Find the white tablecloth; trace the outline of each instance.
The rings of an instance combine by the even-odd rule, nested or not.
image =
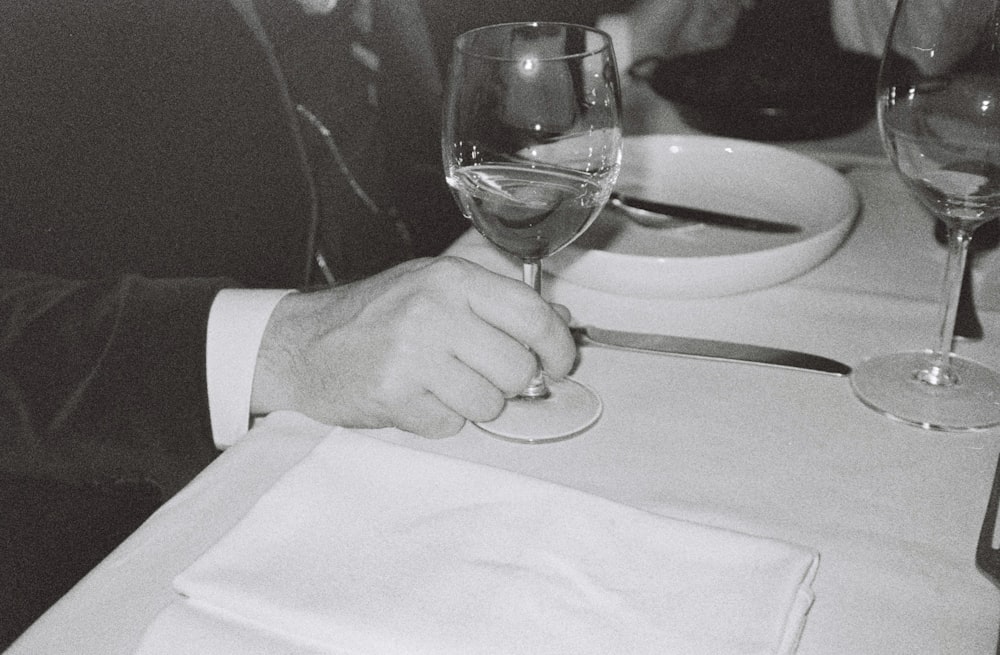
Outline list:
[[[378,431],[381,438],[555,481],[634,507],[814,547],[821,552],[822,569],[813,586],[816,596],[798,651],[804,655],[837,654],[994,653],[1000,616],[997,590],[974,567],[974,549],[1000,447],[1000,430],[960,435],[929,432],[887,420],[855,400],[847,379],[779,369],[584,348],[576,375],[604,398],[605,412],[595,428],[570,441],[527,447],[490,438],[471,425],[455,438],[430,441],[396,431]],[[945,252],[931,239],[931,226],[887,167],[864,165],[848,173],[866,203],[860,223],[841,250],[813,271],[779,287],[728,298],[686,301],[617,298],[550,279],[546,295],[570,307],[577,321],[609,327],[726,339],[805,350],[854,364],[869,355],[931,346],[937,333],[939,280]],[[230,449],[49,612],[12,648],[12,654],[114,654],[131,652],[152,617],[175,598],[170,581],[239,520],[261,494],[315,444],[316,435],[280,440],[264,432]],[[1000,366],[1000,267],[995,254],[979,257],[975,277],[987,338],[958,344],[959,352],[995,367]],[[451,252],[503,268],[506,264],[470,233]]]
[[[279,412],[262,421],[254,431],[282,435],[322,434],[315,449],[273,485],[242,521],[174,581],[180,595],[145,633],[141,655],[324,654],[543,655],[629,653],[637,655],[789,655],[794,653],[813,598],[811,587],[819,560],[818,552],[801,546],[656,515],[572,489],[493,467],[384,442],[366,433],[324,426],[295,413]]]

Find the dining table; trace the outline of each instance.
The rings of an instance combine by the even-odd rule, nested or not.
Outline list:
[[[812,604],[796,650],[803,655],[951,653],[995,653],[1000,623],[1000,594],[974,563],[976,547],[1000,452],[1000,428],[960,433],[930,430],[895,421],[869,408],[855,397],[848,377],[728,361],[608,349],[584,345],[573,375],[600,395],[604,411],[595,425],[572,439],[533,446],[500,440],[469,423],[457,436],[432,440],[394,429],[368,430],[372,438],[554,483],[654,514],[807,546],[820,554]],[[832,254],[805,273],[766,288],[715,297],[637,297],[587,287],[547,274],[543,294],[568,308],[577,324],[648,333],[705,338],[803,351],[854,365],[874,355],[931,347],[938,337],[941,279],[947,250],[934,240],[932,222],[884,157],[874,119],[850,133],[802,142],[781,142],[774,145],[817,159],[845,177],[861,201],[852,228]],[[221,455],[40,618],[8,651],[13,655],[116,655],[134,652],[157,615],[177,599],[173,580],[241,521],[268,491],[315,448],[323,431],[273,431],[265,421]],[[1000,368],[1000,252],[979,251],[972,263],[977,310],[985,332],[981,339],[956,339],[956,353]],[[640,82],[625,79],[623,87],[627,134],[700,135],[682,121],[674,107]],[[470,229],[447,252],[517,278],[521,270]]]

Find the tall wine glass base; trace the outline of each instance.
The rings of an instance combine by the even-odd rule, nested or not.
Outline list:
[[[865,361],[855,368],[850,379],[855,393],[861,401],[873,409],[894,419],[930,430],[949,431],[970,431],[987,429],[1000,424],[1000,374],[976,362],[956,356],[950,358],[954,381],[946,384],[933,384],[924,380],[920,372],[929,368],[932,355],[930,351],[916,351],[877,357]]]
[[[571,379],[546,380],[551,394],[543,398],[516,397],[508,400],[502,413],[495,420],[475,424],[481,429],[496,437],[513,442],[532,444],[547,443],[572,438],[592,426],[602,414],[602,404],[598,395],[584,385]]]

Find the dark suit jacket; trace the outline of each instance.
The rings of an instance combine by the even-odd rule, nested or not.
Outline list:
[[[315,189],[289,93],[290,73],[276,68],[278,58],[263,37],[250,0],[0,0],[0,309],[0,469],[37,471],[63,478],[147,477],[172,492],[215,455],[209,428],[204,369],[205,328],[210,305],[219,288],[235,286],[297,287],[310,283],[310,249],[317,221]],[[439,169],[437,124],[438,80],[433,78],[410,2],[386,3],[389,22],[378,34],[389,47],[383,58],[387,74],[384,128],[403,154],[391,162],[405,206],[416,254],[434,254],[465,227],[451,206]],[[347,245],[363,265],[379,246],[367,235]],[[378,252],[373,269],[392,261]]]

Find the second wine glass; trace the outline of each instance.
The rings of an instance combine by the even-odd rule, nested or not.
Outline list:
[[[878,117],[884,146],[893,164],[917,199],[948,228],[949,252],[944,281],[939,338],[934,350],[887,355],[867,360],[856,368],[851,378],[855,392],[864,403],[893,418],[929,429],[956,431],[982,429],[1000,424],[1000,376],[990,368],[952,353],[955,319],[970,240],[975,229],[1000,215],[1000,0],[957,0],[944,4],[936,0],[899,0],[881,66],[878,89]]]
[[[610,38],[602,31],[579,25],[534,22],[486,26],[460,35],[455,41],[448,80],[442,136],[442,150],[446,178],[463,213],[494,246],[522,260],[523,280],[541,294],[541,260],[566,246],[587,229],[607,202],[620,168],[622,144],[620,87]],[[600,400],[590,389],[572,380],[548,380],[541,370],[520,396],[509,401],[500,417],[479,427],[505,439],[535,443],[569,438],[595,423],[601,412]]]

